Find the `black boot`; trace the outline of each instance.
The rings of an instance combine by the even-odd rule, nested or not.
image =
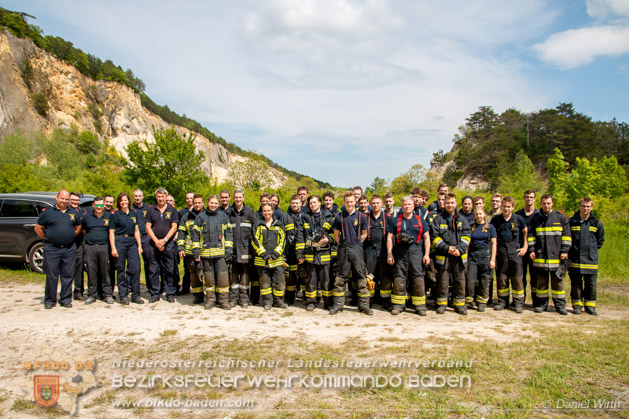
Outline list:
[[[198,305],[203,304],[204,300],[204,296],[203,292],[197,292],[192,294],[194,298],[193,303],[194,305]]]
[[[345,297],[343,296],[337,296],[333,297],[333,307],[330,309],[329,314],[331,315],[335,315],[343,311]]]
[[[359,297],[358,300],[358,307],[359,311],[368,315],[373,315],[373,311],[370,307],[370,298],[368,297]]]

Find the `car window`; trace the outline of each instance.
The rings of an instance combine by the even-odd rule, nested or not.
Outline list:
[[[40,214],[42,213],[44,209],[52,207],[52,205],[47,203],[41,202],[37,201],[39,202],[35,202],[38,214]]]
[[[0,218],[17,217],[37,217],[37,212],[31,201],[17,200],[5,199],[0,210]]]

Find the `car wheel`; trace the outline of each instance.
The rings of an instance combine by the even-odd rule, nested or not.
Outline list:
[[[30,268],[35,272],[42,274],[44,273],[43,268],[44,246],[44,242],[40,242],[33,245],[30,250],[28,256],[28,260]]]

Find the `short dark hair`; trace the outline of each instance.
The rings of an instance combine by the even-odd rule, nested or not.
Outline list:
[[[82,196],[79,193],[75,192],[71,192],[70,191],[69,196],[73,196],[73,195],[80,198]]]
[[[266,198],[270,200],[270,194],[265,192],[264,192],[262,193],[261,193],[260,197],[260,201],[264,198]]]
[[[385,199],[393,197],[393,194],[391,192],[387,192],[384,196],[384,200]]]
[[[461,203],[465,202],[468,199],[472,201],[473,204],[473,198],[470,196],[464,196],[462,199]]]
[[[526,190],[523,195],[525,196],[529,194],[534,194],[532,195],[536,196],[536,192],[534,190],[530,189],[528,190]]]
[[[449,193],[445,194],[445,196],[446,201],[448,199],[454,199],[456,202],[456,195],[453,193]]]
[[[323,199],[327,198],[325,197],[331,197],[334,201],[335,197],[335,196],[333,192],[331,191],[326,191],[323,195]]]
[[[414,195],[420,195],[421,197],[422,189],[423,188],[418,187],[416,187],[412,189],[411,194]]]
[[[360,190],[361,191],[361,195],[363,190],[362,187],[358,186],[355,186],[352,188],[352,192],[356,190]]]
[[[301,197],[297,194],[295,194],[291,196],[291,201],[296,200],[297,200],[301,201]]]
[[[222,190],[221,190],[219,194],[221,195],[225,193],[229,196],[231,196],[229,190],[224,189]]]
[[[513,197],[509,196],[504,196],[502,200],[503,205],[505,203],[511,203],[513,206],[515,203],[515,199]]]
[[[553,196],[550,194],[544,194],[541,198],[540,202],[541,200],[550,199],[554,202]]]
[[[371,197],[370,201],[374,199],[378,199],[382,200],[382,197],[381,196],[377,194],[373,194]]]
[[[194,194],[193,199],[193,200],[196,199],[200,198],[203,199],[203,196],[200,194]]]
[[[300,186],[299,188],[298,186],[297,192],[299,193],[300,191],[305,190],[307,194],[308,192],[308,188],[305,186]]]

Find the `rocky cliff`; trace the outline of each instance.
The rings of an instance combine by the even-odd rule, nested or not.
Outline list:
[[[94,80],[80,73],[75,67],[61,61],[33,44],[30,40],[17,38],[8,32],[0,30],[0,137],[16,130],[21,130],[28,133],[37,132],[49,134],[56,129],[76,126],[79,131],[91,131],[97,133],[102,141],[107,140],[121,155],[126,157],[125,147],[132,142],[145,140],[154,141],[153,130],[170,128],[169,124],[143,107],[139,95],[129,87],[115,82]],[[225,179],[231,163],[238,161],[248,161],[247,157],[232,153],[220,144],[213,143],[195,132],[197,149],[204,152],[206,157],[202,168],[219,182]],[[286,179],[286,175],[275,169],[271,169],[275,182],[274,187],[279,187]],[[186,128],[174,126],[181,133],[191,133]]]

